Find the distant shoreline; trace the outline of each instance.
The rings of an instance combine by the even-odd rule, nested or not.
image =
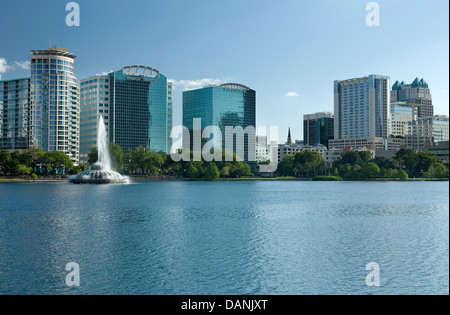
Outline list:
[[[168,181],[191,182],[230,182],[253,181],[285,181],[322,182],[331,182],[328,180],[313,180],[312,178],[306,179],[307,178],[284,177],[264,178],[266,177],[253,177],[231,178],[222,178],[213,180],[201,179],[178,178],[156,177],[129,177],[134,182],[161,182]],[[3,183],[63,183],[68,182],[69,178],[49,178],[32,180],[32,179],[9,178],[7,179],[0,178],[0,184]],[[445,182],[449,182],[449,179],[423,179],[421,178],[404,180],[394,179],[379,179],[344,179],[343,182],[417,182],[424,181]]]

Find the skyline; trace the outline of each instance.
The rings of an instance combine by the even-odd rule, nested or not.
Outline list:
[[[381,27],[368,27],[365,23],[367,1],[348,1],[340,4],[332,1],[311,2],[285,1],[282,6],[265,1],[226,2],[194,1],[184,2],[136,1],[131,4],[101,1],[94,3],[79,1],[81,13],[81,26],[71,28],[65,25],[65,2],[51,0],[44,4],[25,1],[1,4],[0,26],[10,31],[0,34],[0,72],[3,80],[30,76],[29,69],[25,69],[32,49],[47,49],[51,44],[66,48],[76,54],[75,73],[78,81],[100,73],[114,71],[131,64],[140,64],[156,68],[175,82],[174,101],[175,118],[174,125],[182,125],[182,92],[187,88],[200,88],[206,85],[234,82],[246,85],[257,91],[257,126],[280,126],[279,139],[284,140],[290,126],[294,139],[303,139],[303,115],[324,111],[333,111],[333,81],[373,74],[385,75],[391,77],[391,86],[398,80],[409,84],[417,77],[424,78],[430,85],[436,114],[448,115],[448,2],[436,1],[430,4],[419,1],[378,1],[381,8]],[[423,14],[436,17],[425,23],[420,23]],[[380,49],[370,49],[375,43]],[[30,24],[34,27],[32,32],[28,31]],[[49,21],[43,26],[41,20]],[[133,33],[123,30],[134,29]]]

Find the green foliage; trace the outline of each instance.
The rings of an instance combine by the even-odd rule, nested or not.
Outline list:
[[[318,176],[313,178],[313,181],[343,181],[343,179],[341,177],[337,176]]]
[[[220,177],[220,173],[218,168],[215,163],[210,163],[207,168],[205,172],[205,178],[210,180],[214,180],[219,178]]]
[[[344,153],[341,159],[335,162],[333,166],[344,179],[378,179],[376,178],[386,179],[407,180],[412,177],[439,178],[448,178],[447,170],[441,160],[435,153],[423,152],[418,154],[411,150],[405,149],[400,149],[392,159],[381,157],[376,158],[372,161],[369,157],[368,152],[363,152],[353,151]]]

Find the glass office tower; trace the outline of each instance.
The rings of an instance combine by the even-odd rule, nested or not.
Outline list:
[[[244,85],[231,83],[218,86],[210,86],[197,90],[187,91],[183,93],[183,126],[189,129],[191,138],[188,145],[185,141],[183,147],[188,148],[193,152],[194,119],[201,119],[201,131],[210,126],[215,126],[221,129],[222,135],[222,149],[226,149],[225,131],[226,127],[241,127],[244,129],[248,127],[256,127],[256,92]],[[245,134],[244,157],[240,158],[254,169],[255,167],[254,159],[256,135],[251,135]],[[234,152],[236,152],[236,139],[234,139]],[[202,146],[208,141],[208,139],[203,139]]]
[[[33,50],[31,58],[31,123],[30,146],[35,146],[42,149],[46,152],[53,151],[62,151],[68,155],[75,165],[79,165],[79,90],[76,77],[74,75],[74,59],[77,57],[66,49],[54,47],[46,50]]]
[[[30,113],[29,109],[30,95],[30,79],[28,78],[14,80],[0,81],[0,150],[23,150],[29,148],[29,119]]]
[[[120,145],[125,153],[133,150],[140,146],[150,148],[158,152],[169,153],[172,145],[170,135],[172,127],[173,104],[172,101],[172,84],[158,70],[144,66],[130,66],[109,74],[109,128],[110,142]]]

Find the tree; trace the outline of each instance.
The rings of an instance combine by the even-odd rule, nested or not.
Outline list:
[[[379,167],[374,163],[370,162],[366,164],[365,164],[362,169],[363,177],[370,179],[376,178],[379,177],[381,171]]]
[[[12,160],[11,155],[9,151],[3,150],[4,151],[0,151],[0,172],[1,170],[4,176],[8,174],[10,171],[10,164]]]
[[[122,149],[121,146],[114,143],[110,143],[108,148],[110,153],[111,159],[111,167],[117,172],[122,173],[124,170],[124,154]]]
[[[397,179],[398,178],[401,180],[405,181],[409,179],[409,177],[407,173],[403,170],[399,170],[397,175]]]
[[[294,162],[295,158],[293,155],[287,154],[286,154],[281,162],[279,163],[277,173],[281,175],[282,176],[293,176],[294,174]]]
[[[186,174],[187,178],[192,178],[190,179],[199,178],[200,175],[198,169],[194,166],[192,162],[188,162],[188,165]]]
[[[218,179],[220,176],[219,170],[215,163],[209,163],[209,164],[205,172],[205,175],[206,179],[213,180]]]

